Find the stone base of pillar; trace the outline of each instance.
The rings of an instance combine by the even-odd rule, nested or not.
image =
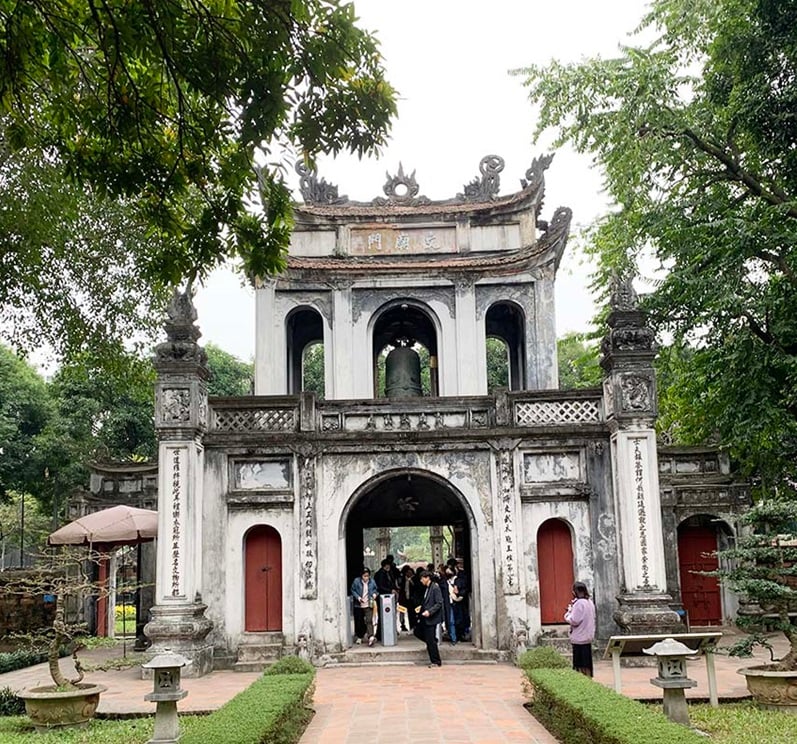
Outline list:
[[[194,678],[203,676],[213,670],[213,646],[205,640],[214,625],[205,615],[206,605],[198,602],[169,605],[156,605],[151,608],[152,620],[145,626],[145,633],[152,643],[147,652],[148,660],[168,649],[183,656],[188,662],[181,672],[182,678]],[[142,669],[142,679],[151,678],[152,671]]]
[[[646,635],[682,633],[687,631],[679,616],[670,606],[672,598],[669,594],[656,592],[640,592],[622,594],[617,598],[620,606],[613,615],[615,621],[625,633],[632,635]]]

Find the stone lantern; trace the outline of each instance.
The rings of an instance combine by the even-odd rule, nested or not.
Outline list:
[[[666,716],[671,720],[677,723],[688,726],[689,722],[688,710],[685,695],[685,689],[697,686],[697,682],[686,677],[686,657],[691,655],[695,652],[684,644],[671,638],[667,638],[646,649],[643,649],[643,653],[655,656],[658,664],[658,677],[651,679],[650,683],[663,689],[663,709]]]
[[[153,692],[146,695],[144,700],[156,702],[155,722],[153,736],[146,744],[175,744],[180,738],[179,724],[177,712],[177,701],[182,700],[188,693],[180,688],[181,674],[181,668],[185,666],[188,660],[166,648],[163,653],[157,655],[141,667],[152,671],[152,675],[154,686]]]

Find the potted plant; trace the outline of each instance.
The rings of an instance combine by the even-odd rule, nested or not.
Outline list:
[[[728,567],[715,572],[725,584],[752,604],[756,611],[739,612],[736,624],[750,634],[730,648],[730,655],[749,656],[754,646],[760,645],[769,648],[771,663],[738,669],[745,676],[750,693],[760,706],[782,710],[790,709],[797,714],[797,606],[797,500],[780,499],[759,502],[739,520],[748,528],[737,538],[735,547],[720,551],[719,556]],[[782,633],[789,643],[789,649],[783,657],[776,660],[768,634],[774,631]]]
[[[37,731],[85,727],[95,714],[100,694],[108,688],[101,685],[83,682],[84,671],[76,652],[85,647],[79,638],[86,633],[82,626],[68,624],[65,619],[67,603],[71,597],[78,601],[89,595],[108,595],[109,587],[92,579],[90,567],[102,558],[98,553],[84,549],[69,548],[47,556],[48,565],[46,569],[31,573],[14,584],[4,586],[5,590],[28,597],[48,598],[56,604],[51,628],[41,630],[37,635],[46,638],[49,670],[53,684],[26,689],[17,694],[25,703],[27,713]],[[76,676],[69,679],[59,666],[62,647],[71,647]]]

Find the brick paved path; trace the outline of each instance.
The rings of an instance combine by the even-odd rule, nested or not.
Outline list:
[[[521,742],[533,744],[556,744],[556,740],[525,710],[519,669],[507,664],[463,665],[446,664],[441,668],[429,669],[425,666],[407,665],[318,669],[314,706],[316,714],[299,744],[439,744],[498,744],[504,742]]]

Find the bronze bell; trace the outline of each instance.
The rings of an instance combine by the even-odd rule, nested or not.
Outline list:
[[[422,395],[420,367],[420,358],[416,351],[406,346],[398,346],[389,353],[385,361],[385,395],[390,398],[411,397],[418,397]]]

